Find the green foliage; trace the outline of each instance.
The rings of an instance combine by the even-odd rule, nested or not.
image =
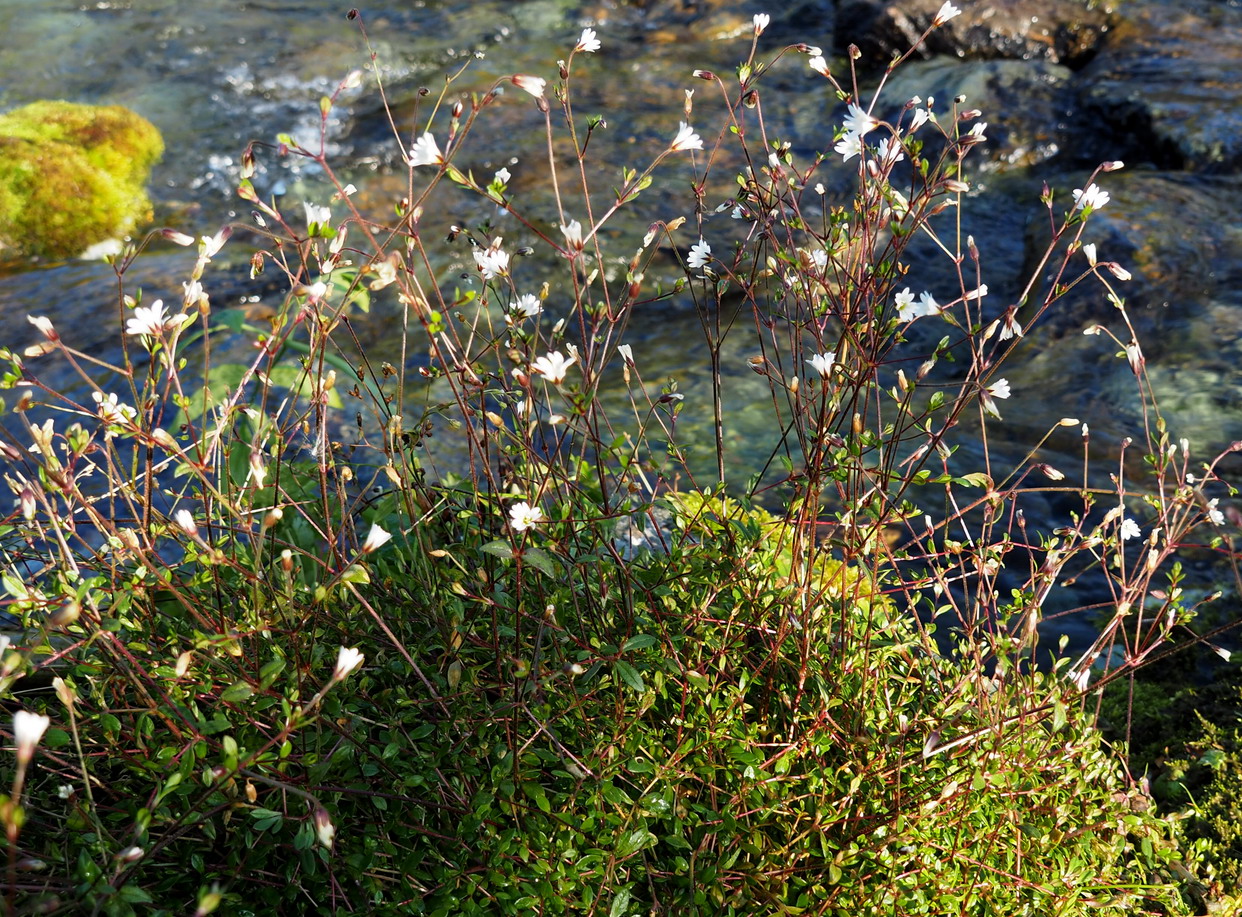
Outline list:
[[[151,217],[151,205],[143,189],[151,168],[163,153],[163,143],[156,128],[141,116],[119,106],[94,106],[44,100],[0,115],[0,240],[26,254],[58,258],[78,254],[93,244],[128,232]]]

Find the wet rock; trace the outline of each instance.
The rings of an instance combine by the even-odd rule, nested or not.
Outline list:
[[[1242,92],[1242,7],[1225,3],[1190,2],[1171,4],[1128,4],[1121,9],[1123,17],[1099,55],[1081,75],[1084,102],[1115,134],[1118,145],[1115,156],[1134,162],[1143,161],[1165,168],[1220,172],[1237,171],[1242,164],[1242,108],[1237,101]]]
[[[885,87],[884,98],[897,107],[885,106],[886,116],[891,121],[901,112],[897,104],[915,96],[934,97],[948,129],[947,114],[953,97],[964,96],[963,108],[980,110],[987,126],[985,143],[970,152],[971,169],[995,170],[1036,165],[1057,155],[1072,142],[1075,133],[1085,128],[1072,116],[1073,96],[1069,83],[1072,73],[1068,68],[1043,60],[996,60],[963,62],[955,58],[940,57],[924,62],[914,62],[900,69]],[[937,153],[941,144],[928,143],[924,155],[931,157]],[[926,143],[936,134],[926,128],[918,135]],[[978,122],[972,120],[963,130]]]
[[[1110,16],[1101,6],[1091,9],[1081,0],[993,0],[987,3],[960,3],[961,14],[932,32],[918,54],[924,56],[946,54],[967,58],[1043,59],[1077,68],[1091,59],[1110,25]],[[838,11],[836,39],[840,50],[857,43],[871,65],[884,65],[896,54],[905,54],[931,25],[944,0],[845,0]]]
[[[1127,283],[1104,274],[1125,303],[1128,326],[1099,281],[1089,276],[1077,283],[1089,266],[1083,253],[1072,255],[1059,280],[1071,288],[1037,322],[1031,319],[1063,263],[1057,255],[1019,317],[1027,324],[1027,336],[1005,370],[1016,391],[1040,391],[1040,398],[1024,401],[1021,415],[1005,413],[1009,433],[1043,434],[1061,415],[1089,419],[1093,433],[1110,445],[1141,430],[1144,410],[1137,379],[1120,347],[1137,337],[1155,400],[1178,436],[1188,436],[1205,455],[1242,436],[1238,399],[1242,339],[1242,238],[1230,221],[1242,202],[1242,179],[1134,171],[1106,176],[1102,182],[1113,199],[1091,217],[1081,239],[1096,243],[1100,262],[1116,261],[1134,276]],[[1047,217],[1034,219],[1029,234],[1026,274],[1035,266],[1047,246]],[[1068,205],[1068,189],[1082,184],[1081,179],[1057,181],[1056,213]],[[1106,334],[1082,335],[1083,329],[1102,324],[1117,340]]]
[[[1161,334],[1148,342],[1149,356],[1176,343],[1167,334],[1166,320],[1171,316],[1179,326],[1187,321],[1195,306],[1217,295],[1242,289],[1242,237],[1235,227],[1235,216],[1242,204],[1242,179],[1137,171],[1109,174],[1099,181],[1112,197],[1107,206],[1092,214],[1081,240],[1096,243],[1100,262],[1117,262],[1134,276],[1131,281],[1114,283],[1141,335]],[[1103,287],[1094,281],[1074,287],[1042,320],[1057,336],[1078,333],[1089,324],[1114,320],[1117,310],[1107,301]],[[1048,238],[1047,218],[1032,220],[1027,247],[1027,267],[1032,268],[1042,254]],[[1056,213],[1072,204],[1068,191],[1084,181],[1067,178],[1057,182]],[[1077,255],[1060,281],[1066,285],[1087,268],[1085,257]],[[1059,259],[1032,296],[1032,302],[1041,301],[1051,284]]]

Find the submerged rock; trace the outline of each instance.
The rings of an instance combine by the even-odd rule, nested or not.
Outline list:
[[[144,118],[121,106],[95,106],[44,100],[0,115],[0,243],[27,255],[56,258],[75,255],[104,240],[128,232],[151,216],[151,205],[143,187],[153,166],[165,149],[158,130]]]

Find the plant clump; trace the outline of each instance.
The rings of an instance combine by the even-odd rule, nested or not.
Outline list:
[[[1083,237],[1120,162],[1104,162],[1075,189],[1041,196],[1050,236],[1038,270],[1013,302],[985,284],[989,245],[964,233],[957,211],[972,205],[970,155],[987,137],[981,111],[914,97],[894,116],[808,44],[758,54],[769,17],[760,13],[735,75],[699,71],[645,161],[615,171],[606,160],[638,149],[574,110],[574,82],[607,43],[587,28],[549,79],[521,72],[466,89],[464,65],[397,136],[406,180],[382,215],[367,213],[325,155],[285,134],[243,152],[238,196],[249,203],[250,270],[275,273],[285,297],[262,328],[208,302],[229,226],[212,236],[162,235],[199,253],[183,289],[151,301],[126,276],[149,240],[129,245],[114,262],[124,366],[90,364],[49,316],[29,315],[39,343],[0,353],[0,387],[19,399],[0,444],[16,509],[0,529],[0,584],[22,632],[0,655],[0,695],[23,707],[12,726],[17,763],[0,808],[10,852],[5,885],[16,909],[131,914],[329,912],[458,915],[973,915],[983,917],[1185,914],[1194,861],[1099,731],[1092,697],[1195,623],[1178,558],[1225,524],[1223,461],[1174,438],[1155,398],[1121,292],[1130,272]],[[1121,445],[1093,443],[1087,423],[1063,417],[1021,456],[1007,455],[988,432],[1031,397],[1002,375],[1069,289],[1086,283],[1114,307],[1099,334],[1132,371],[1145,410]],[[842,103],[839,122],[816,136],[782,140],[766,77],[792,60]],[[672,299],[695,311],[704,363],[697,388],[652,367],[636,329]],[[723,391],[758,377],[772,442],[764,469],[738,468]],[[305,157],[334,187],[327,202],[264,200],[251,182],[265,155]],[[505,166],[481,177],[470,159],[510,152],[488,118],[530,119],[537,152],[508,160],[515,169],[547,169],[543,188]],[[403,356],[387,361],[359,348],[350,313],[384,309]],[[1043,646],[1052,615],[1095,622],[1085,649]],[[1052,487],[1070,509],[1048,530],[1021,511]],[[41,372],[54,359],[80,371],[82,391],[58,391]],[[362,82],[357,72],[319,102],[324,134],[339,93]],[[242,336],[244,361],[219,357],[218,335]],[[1037,454],[1049,441],[1078,460],[1060,470]],[[1068,584],[1086,576],[1112,601],[1083,600]],[[912,268],[914,244],[931,245],[942,264]],[[684,202],[646,191],[658,182],[694,189]],[[1041,295],[1033,291],[1045,265],[1062,278]],[[946,2],[925,35],[961,12]],[[636,234],[611,221],[636,210]],[[23,690],[51,674],[52,693]]]
[[[144,118],[120,106],[96,106],[57,101],[40,101],[0,115],[0,241],[25,255],[52,258],[72,256],[101,241],[123,235],[151,217],[151,204],[144,189],[150,170],[163,154],[164,145],[157,128]]]

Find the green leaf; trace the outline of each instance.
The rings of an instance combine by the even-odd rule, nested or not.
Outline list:
[[[537,548],[526,548],[523,552],[523,559],[548,576],[553,577],[557,576],[559,571],[552,557],[546,552]]]
[[[641,634],[630,637],[621,648],[621,652],[627,652],[632,650],[645,648],[657,645],[659,642],[657,638],[651,635],[645,634]]]
[[[655,836],[644,827],[628,832],[618,841],[616,852],[619,858],[629,857],[656,840]]]
[[[240,702],[250,697],[254,692],[250,684],[244,681],[240,681],[231,685],[221,693],[221,700],[227,702]]]
[[[986,488],[990,488],[992,484],[992,480],[987,474],[980,472],[976,472],[954,478],[955,482],[962,485],[967,486]]]
[[[613,900],[609,912],[609,917],[624,917],[629,904],[632,898],[632,894],[629,887],[624,887],[618,891]]]
[[[618,676],[630,687],[637,692],[641,692],[645,691],[645,684],[640,674],[629,664],[618,659],[614,664],[614,668]]]
[[[513,548],[508,542],[501,540],[495,540],[482,546],[484,552],[505,560],[511,559],[513,555]]]

